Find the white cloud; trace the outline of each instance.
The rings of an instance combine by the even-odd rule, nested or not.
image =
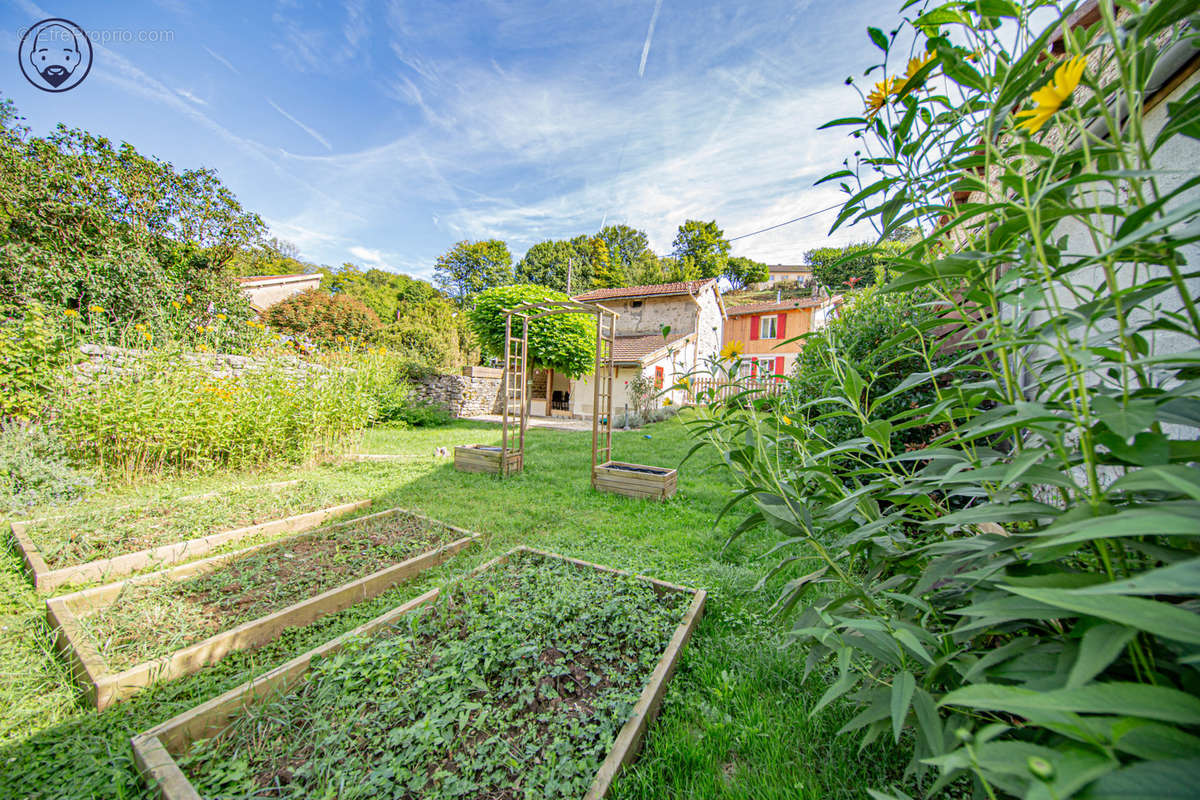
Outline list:
[[[193,103],[198,105],[205,106],[209,104],[207,102],[186,89],[181,88],[177,88],[176,92],[181,96]]]
[[[359,260],[376,265],[382,264],[385,259],[384,255],[380,250],[368,248],[356,245],[349,248],[349,253]]]

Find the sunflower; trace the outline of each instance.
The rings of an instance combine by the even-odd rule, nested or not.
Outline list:
[[[928,64],[936,58],[935,52],[926,52],[921,58],[913,58],[909,60],[905,76],[902,81],[897,80],[900,85],[894,90],[899,94],[909,88],[909,85],[920,71]]]
[[[1032,93],[1031,98],[1037,105],[1033,108],[1017,112],[1016,116],[1026,118],[1017,125],[1031,133],[1035,133],[1057,112],[1071,95],[1080,82],[1087,60],[1081,56],[1076,56],[1060,65],[1055,72],[1052,81]]]
[[[899,78],[891,78],[877,83],[866,98],[865,107],[869,119],[879,112],[886,103],[889,96],[899,90],[903,83]]]
[[[89,312],[94,313],[105,313],[105,309],[101,306],[97,305],[93,305],[88,308]]]
[[[721,351],[720,355],[722,359],[731,359],[739,357],[744,350],[744,344],[737,340],[728,342]]]
[[[171,304],[171,305],[173,309],[178,310],[182,307],[179,301],[173,300],[172,299]]]

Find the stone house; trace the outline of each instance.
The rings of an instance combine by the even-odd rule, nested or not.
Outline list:
[[[272,306],[288,298],[308,290],[319,288],[322,277],[321,273],[307,274],[295,274],[250,276],[237,278],[242,291],[255,311],[261,314]]]
[[[599,289],[577,295],[575,300],[604,306],[618,314],[613,354],[616,368],[613,402],[614,414],[631,405],[627,385],[639,374],[648,376],[657,388],[668,390],[668,394],[657,399],[660,404],[668,397],[677,405],[687,400],[685,391],[670,388],[679,378],[698,369],[706,369],[707,359],[718,357],[722,344],[726,313],[716,278],[654,285]],[[593,411],[593,376],[587,375],[576,381],[567,381],[563,375],[555,377],[555,392],[569,391],[569,409],[573,416],[591,418]]]

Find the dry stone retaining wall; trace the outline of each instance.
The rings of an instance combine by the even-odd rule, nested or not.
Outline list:
[[[230,378],[258,370],[277,368],[282,364],[285,370],[298,376],[328,371],[324,366],[304,361],[298,357],[275,357],[271,358],[215,353],[188,352],[179,354],[176,358],[195,364],[215,378]],[[94,344],[82,344],[79,348],[85,359],[72,367],[77,377],[83,382],[132,372],[138,362],[151,355],[150,351],[130,349]]]
[[[499,370],[467,370],[476,374],[453,375],[441,374],[430,376],[416,383],[413,389],[414,397],[421,401],[441,405],[458,418],[501,413],[500,381]],[[486,372],[497,372],[494,377]]]

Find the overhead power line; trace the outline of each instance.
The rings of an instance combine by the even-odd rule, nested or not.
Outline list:
[[[838,204],[815,211],[790,220],[749,233],[730,238],[726,241],[732,242],[779,228],[826,212],[834,209],[841,208],[843,204]]]

